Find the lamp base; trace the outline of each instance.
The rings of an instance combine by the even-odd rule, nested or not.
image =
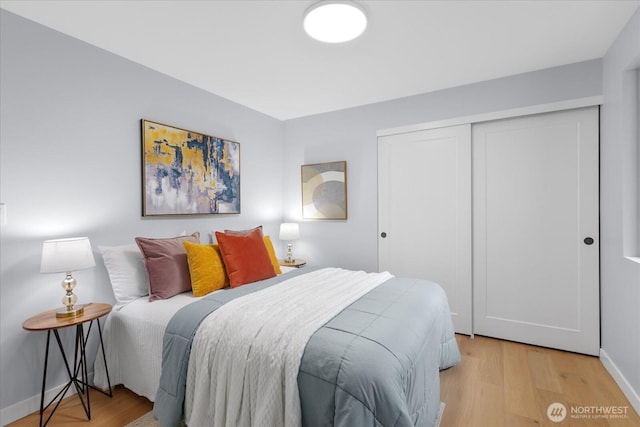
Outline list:
[[[80,315],[83,314],[85,305],[76,305],[70,310],[69,310],[65,307],[60,309],[56,311],[56,318],[60,318],[75,317]]]

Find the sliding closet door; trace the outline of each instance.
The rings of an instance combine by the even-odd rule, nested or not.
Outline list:
[[[599,353],[599,262],[598,173],[598,108],[583,109],[496,121],[473,125],[473,231],[474,333],[594,355]]]
[[[414,277],[431,280],[441,285],[447,294],[456,332],[471,334],[471,173],[470,124],[382,137],[378,138],[378,159],[379,269],[388,271],[397,276]]]

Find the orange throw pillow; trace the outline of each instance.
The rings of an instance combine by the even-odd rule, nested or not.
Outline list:
[[[222,256],[231,287],[236,287],[276,276],[270,257],[264,242],[262,232],[259,228],[245,235],[228,234],[215,231],[216,237]]]

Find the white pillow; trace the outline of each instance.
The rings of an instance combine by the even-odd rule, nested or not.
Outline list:
[[[124,305],[142,296],[148,295],[148,286],[142,253],[140,251],[136,243],[119,246],[103,246],[99,247],[109,276],[114,295],[118,305]]]

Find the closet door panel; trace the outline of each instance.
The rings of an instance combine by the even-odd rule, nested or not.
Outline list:
[[[473,177],[474,333],[590,354],[599,354],[599,295],[598,176],[598,108],[591,108],[483,123],[473,125]],[[584,240],[590,236],[594,242],[588,246]]]
[[[441,285],[447,294],[456,331],[471,334],[471,222],[470,125],[459,126],[402,134],[379,138],[379,269],[388,271],[397,276],[415,277],[433,281]]]

